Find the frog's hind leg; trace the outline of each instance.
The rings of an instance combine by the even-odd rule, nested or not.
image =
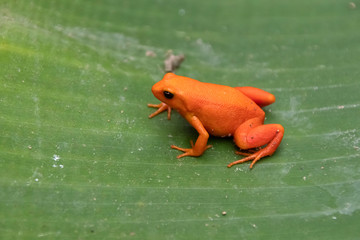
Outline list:
[[[254,153],[246,154],[248,156],[240,160],[230,163],[228,167],[241,163],[252,160],[250,167],[251,169],[255,163],[262,158],[267,156],[271,156],[276,150],[280,144],[282,140],[284,133],[284,128],[279,124],[271,124],[263,125],[261,120],[257,119],[250,119],[241,125],[235,132],[234,136],[234,140],[236,144],[240,149],[245,150],[256,148],[267,145]]]
[[[241,92],[256,103],[258,105],[261,107],[263,107],[271,104],[275,102],[275,96],[272,94],[268,92],[258,88],[246,86],[244,87],[235,87],[235,89]]]

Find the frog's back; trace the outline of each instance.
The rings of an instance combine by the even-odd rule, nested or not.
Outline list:
[[[187,90],[182,92],[184,105],[185,105],[186,111],[198,117],[205,127],[212,135],[219,136],[232,135],[235,131],[237,127],[247,120],[253,118],[259,118],[264,119],[265,115],[264,111],[253,101],[238,90],[232,87],[209,83],[205,83],[192,79],[183,79]]]

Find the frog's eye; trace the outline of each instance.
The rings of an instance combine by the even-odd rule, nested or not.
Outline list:
[[[172,99],[174,96],[171,92],[165,91],[163,93],[166,98],[168,99]]]

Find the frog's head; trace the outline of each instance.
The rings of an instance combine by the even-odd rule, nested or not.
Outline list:
[[[184,86],[187,86],[187,78],[185,77],[179,76],[173,73],[166,73],[163,78],[163,79],[153,85],[152,90],[153,93],[156,98],[165,103],[169,106],[178,110],[183,106],[184,102],[183,103],[185,89]]]

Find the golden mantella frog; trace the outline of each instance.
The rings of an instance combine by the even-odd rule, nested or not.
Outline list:
[[[179,158],[186,156],[199,156],[203,154],[205,150],[212,146],[207,144],[209,135],[224,137],[233,137],[236,145],[242,150],[250,150],[252,153],[236,152],[238,154],[247,156],[245,158],[228,164],[228,167],[241,163],[252,160],[250,168],[259,160],[264,157],[272,155],[281,143],[284,133],[284,128],[279,124],[264,124],[265,114],[261,108],[275,102],[275,98],[272,94],[260,89],[252,87],[232,87],[221,85],[201,82],[190,78],[176,75],[173,73],[166,73],[162,80],[153,85],[152,89],[153,95],[163,103],[157,104],[148,104],[148,106],[158,108],[149,118],[153,117],[164,111],[168,111],[168,119],[170,119],[170,114],[172,108],[178,111],[198,132],[199,136],[194,145],[191,141],[192,148],[182,148],[172,145],[171,148],[185,152],[176,157]]]

